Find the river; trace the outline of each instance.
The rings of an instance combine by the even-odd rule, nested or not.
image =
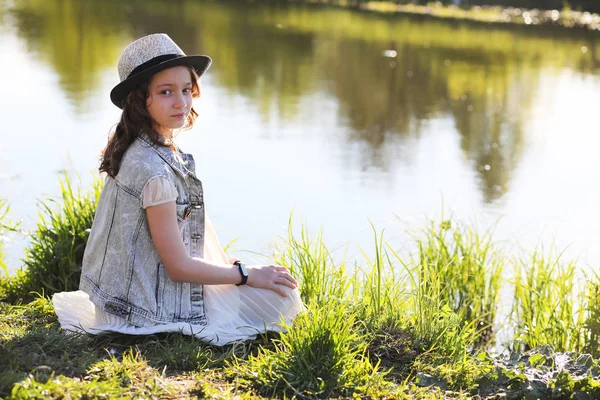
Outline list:
[[[304,220],[312,232],[323,226],[325,241],[338,257],[362,258],[360,247],[372,255],[372,222],[394,249],[411,250],[412,234],[425,227],[426,219],[454,218],[484,230],[495,225],[494,238],[515,253],[552,245],[583,265],[597,265],[600,260],[600,184],[599,130],[600,94],[600,34],[563,28],[487,25],[410,16],[392,16],[324,6],[266,2],[47,0],[0,1],[0,70],[3,92],[0,98],[0,196],[10,203],[12,220],[21,220],[23,229],[33,229],[38,219],[37,199],[59,195],[58,175],[65,171],[82,189],[89,189],[97,170],[99,154],[120,114],[107,95],[118,80],[116,62],[123,48],[136,37],[165,31],[189,54],[210,54],[213,66],[202,80],[202,96],[195,105],[200,115],[193,130],[180,133],[178,144],[196,157],[198,174],[204,183],[207,209],[224,244],[234,241],[231,253],[251,261],[260,259],[256,253],[270,254],[274,241],[285,234],[291,212],[297,225]],[[20,268],[26,239],[13,234],[4,247],[10,271]]]

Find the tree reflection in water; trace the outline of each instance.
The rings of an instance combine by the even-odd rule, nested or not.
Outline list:
[[[383,16],[326,7],[265,3],[209,2],[189,0],[163,1],[39,0],[21,0],[9,10],[4,1],[0,3],[0,20],[6,23],[7,15],[30,51],[59,74],[61,87],[76,113],[85,114],[95,109],[87,100],[100,89],[101,78],[105,72],[114,74],[114,64],[124,46],[134,38],[154,32],[168,32],[187,53],[207,53],[215,59],[210,77],[229,94],[246,96],[266,123],[275,114],[279,120],[299,122],[300,99],[326,92],[338,102],[338,121],[345,123],[348,133],[341,147],[363,142],[369,150],[360,160],[359,169],[374,167],[387,171],[397,159],[407,156],[389,150],[389,146],[409,145],[420,137],[423,125],[431,120],[451,118],[460,137],[461,149],[479,176],[485,201],[494,202],[509,188],[512,173],[522,157],[525,127],[539,83],[541,69],[556,70],[567,67],[594,74],[600,66],[597,33],[546,28],[495,27],[400,16]]]

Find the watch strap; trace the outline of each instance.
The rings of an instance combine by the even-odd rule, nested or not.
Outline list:
[[[245,264],[238,260],[236,260],[233,264],[237,266],[240,273],[242,279],[240,283],[236,284],[236,286],[241,286],[246,284],[248,279],[248,273],[246,269]]]

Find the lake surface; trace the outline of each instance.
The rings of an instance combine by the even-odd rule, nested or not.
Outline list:
[[[484,229],[495,223],[495,239],[515,252],[553,245],[586,266],[600,263],[600,126],[600,34],[551,28],[482,25],[403,16],[388,16],[314,5],[198,1],[0,0],[0,72],[2,79],[0,146],[0,197],[10,202],[12,220],[22,220],[22,228],[33,229],[38,219],[37,199],[59,194],[58,174],[65,171],[86,191],[97,174],[98,157],[120,112],[109,100],[109,91],[119,81],[115,63],[127,43],[149,33],[166,32],[189,54],[210,54],[213,66],[202,80],[202,98],[195,103],[200,116],[193,130],[179,134],[179,146],[195,155],[198,174],[204,183],[208,211],[224,244],[233,241],[234,254],[251,261],[259,258],[254,252],[270,254],[272,243],[285,234],[291,211],[298,226],[304,220],[313,232],[323,225],[325,241],[341,257],[345,249],[349,258],[360,257],[359,246],[372,255],[372,222],[396,249],[410,249],[410,234],[425,227],[426,218],[453,217]],[[13,235],[5,250],[11,272],[20,267],[26,240]]]

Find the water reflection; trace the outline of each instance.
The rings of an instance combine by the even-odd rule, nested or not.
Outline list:
[[[28,0],[16,2],[10,13],[20,37],[25,39],[28,51],[38,55],[41,61],[50,65],[59,74],[61,87],[78,114],[91,110],[86,104],[87,99],[99,86],[100,74],[107,68],[112,67],[121,50],[125,39],[116,28],[126,18],[118,9],[107,3],[92,1],[60,1]]]
[[[511,174],[520,160],[523,152],[524,134],[525,125],[533,103],[533,98],[538,86],[538,75],[526,65],[509,59],[492,65],[455,60],[448,69],[450,75],[448,81],[453,81],[451,99],[451,110],[457,129],[461,136],[461,147],[468,159],[474,161],[476,169],[482,183],[481,188],[486,201],[491,202],[506,192],[509,187]]]
[[[313,34],[287,29],[285,24],[271,24],[257,19],[254,11],[268,10],[274,6],[249,5],[250,11],[243,5],[235,4],[227,7],[219,4],[198,2],[189,4],[191,13],[199,16],[200,24],[205,27],[204,38],[205,50],[216,60],[213,75],[219,84],[232,92],[247,96],[266,122],[274,113],[281,119],[292,121],[298,116],[298,101],[301,96],[311,94],[316,88],[314,60]]]
[[[583,72],[592,73],[596,72],[600,70],[600,52],[598,44],[598,35],[594,32],[587,32],[587,41],[583,44],[581,49],[584,54],[589,52],[589,57],[579,59],[578,69]]]
[[[165,1],[21,0],[9,9],[9,18],[29,50],[59,74],[61,87],[77,114],[84,115],[95,108],[86,102],[99,88],[101,77],[106,71],[116,76],[114,65],[122,49],[131,39],[153,32],[168,32],[187,53],[211,54],[215,61],[211,75],[218,85],[233,94],[247,96],[265,122],[274,116],[292,122],[299,117],[299,100],[324,90],[338,101],[339,120],[348,127],[344,143],[361,142],[369,147],[368,157],[361,157],[359,168],[375,167],[388,171],[395,153],[385,149],[419,137],[424,122],[432,119],[451,118],[460,137],[460,147],[480,178],[483,197],[487,203],[499,199],[510,187],[511,176],[523,153],[525,125],[536,94],[541,70],[570,67],[590,74],[600,68],[598,34],[545,28],[504,28],[401,17],[387,17],[338,9],[283,4],[219,3],[188,0]],[[0,21],[6,22],[7,1],[0,0]]]
[[[422,121],[451,114],[461,138],[461,147],[467,159],[472,160],[481,178],[485,201],[490,202],[501,196],[508,187],[511,172],[521,158],[523,141],[523,125],[530,109],[537,84],[537,75],[531,69],[508,58],[497,58],[493,64],[486,62],[484,52],[466,54],[456,51],[418,47],[400,42],[381,43],[375,44],[356,41],[342,41],[337,46],[341,54],[329,52],[316,58],[323,63],[319,67],[326,75],[331,89],[342,104],[341,109],[352,127],[351,140],[365,140],[374,150],[372,164],[385,169],[390,161],[381,158],[378,150],[387,146],[386,139],[392,136],[414,137],[419,135]],[[393,59],[384,57],[384,50],[393,51],[397,54]],[[321,45],[325,49],[330,49],[333,43]]]
[[[8,9],[8,0],[0,0],[0,24],[3,25],[4,25],[6,21],[5,20]]]

